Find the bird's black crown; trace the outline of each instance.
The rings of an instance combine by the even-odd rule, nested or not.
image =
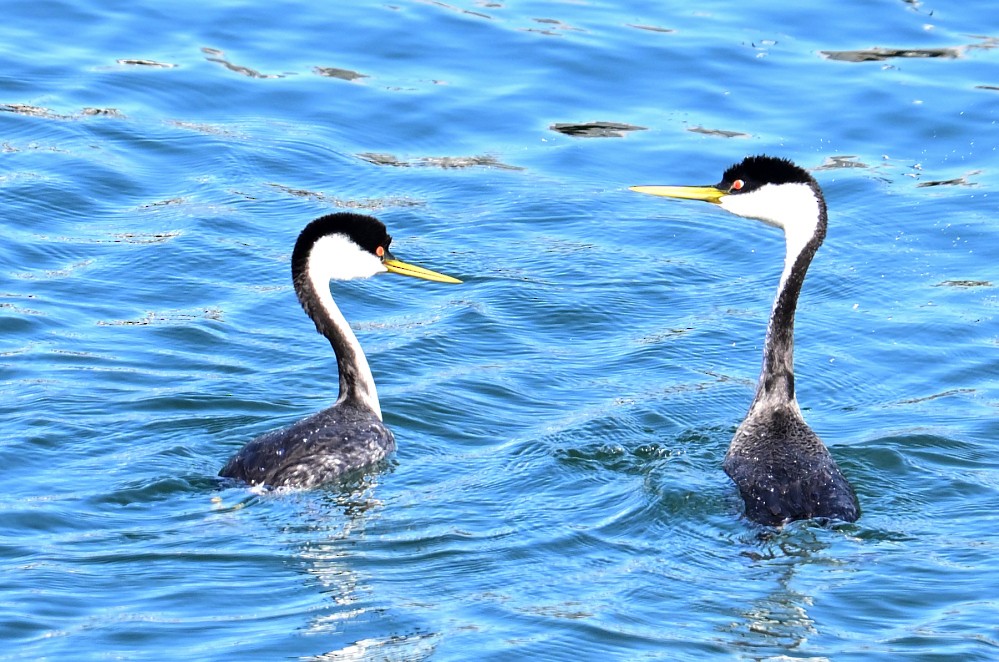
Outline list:
[[[767,184],[778,184],[797,183],[810,184],[815,181],[808,172],[786,159],[764,155],[748,156],[743,161],[728,168],[725,172],[721,181],[716,187],[722,190],[731,191],[734,182],[741,180],[744,185],[731,193],[746,193]]]
[[[292,258],[293,270],[295,265],[303,266],[313,245],[324,236],[341,233],[373,255],[380,246],[387,251],[391,242],[391,237],[387,232],[385,225],[373,217],[355,213],[341,212],[323,216],[312,221],[304,228],[297,239]]]

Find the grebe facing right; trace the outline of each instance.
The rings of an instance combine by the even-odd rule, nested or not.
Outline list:
[[[768,324],[763,354],[763,364],[754,399],[731,443],[722,466],[741,492],[748,518],[763,525],[779,525],[788,521],[820,517],[854,522],[861,513],[854,491],[824,444],[803,419],[795,396],[793,362],[793,327],[797,301],[808,268],[827,231],[827,209],[820,187],[812,176],[788,160],[766,156],[751,156],[726,170],[720,183],[712,186],[635,186],[630,190],[660,196],[707,201],[739,216],[756,219],[784,230],[786,245],[785,262]]]
[[[282,429],[266,433],[250,441],[226,463],[218,475],[242,480],[254,486],[308,488],[329,482],[347,473],[373,464],[383,459],[395,449],[394,435],[383,423],[374,381],[364,353],[354,333],[332,298],[329,285],[331,279],[343,280],[368,277],[387,272],[447,283],[460,283],[457,279],[399,261],[389,251],[391,239],[382,223],[373,217],[350,213],[335,213],[317,219],[308,224],[298,237],[292,256],[292,278],[299,301],[316,326],[317,331],[328,339],[335,353],[339,372],[339,397],[332,406]]]

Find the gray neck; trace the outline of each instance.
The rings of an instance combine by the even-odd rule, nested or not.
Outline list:
[[[821,195],[817,195],[819,217],[813,234],[802,242],[786,241],[785,266],[773,305],[768,325],[763,353],[763,364],[752,409],[762,405],[788,404],[797,409],[795,394],[793,357],[794,353],[794,323],[797,303],[808,268],[826,233],[827,217],[826,207]]]

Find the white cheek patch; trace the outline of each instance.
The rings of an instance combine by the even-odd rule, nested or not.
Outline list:
[[[808,184],[799,183],[777,185],[767,184],[749,193],[728,195],[721,199],[720,206],[731,213],[744,217],[756,219],[784,230],[786,241],[785,269],[781,281],[781,288],[796,258],[815,234],[819,221],[819,204],[814,192]]]
[[[809,235],[813,234],[818,218],[818,204],[814,191],[807,183],[789,183],[780,185],[768,184],[748,193],[727,195],[720,200],[720,205],[723,209],[740,216],[757,219],[782,228],[790,232],[793,226],[806,225]]]
[[[378,257],[362,249],[343,234],[323,236],[312,247],[309,258],[310,272],[316,275],[316,280],[348,280],[358,278],[367,278],[387,270]]]

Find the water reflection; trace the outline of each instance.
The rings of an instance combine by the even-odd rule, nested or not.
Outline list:
[[[586,138],[593,137],[624,137],[628,132],[648,130],[645,127],[610,121],[596,121],[581,123],[557,123],[550,125],[548,129],[567,135]]]
[[[376,477],[368,475],[352,484],[313,494],[316,498],[302,501],[305,508],[284,533],[295,541],[295,554],[308,578],[307,584],[310,592],[317,588],[325,597],[327,605],[312,615],[301,633],[325,647],[333,641],[333,647],[304,660],[366,660],[376,658],[419,660],[429,657],[435,650],[440,635],[414,627],[406,632],[386,606],[387,599],[374,595],[369,574],[357,568],[364,565],[365,526],[385,506],[374,494],[377,484]]]
[[[853,525],[824,526],[817,521],[795,522],[777,531],[769,531],[758,536],[755,548],[742,554],[753,561],[748,570],[759,582],[760,572],[771,574],[773,588],[764,594],[733,610],[741,618],[726,630],[733,636],[733,645],[741,649],[749,649],[753,656],[794,655],[796,659],[827,660],[823,655],[809,656],[808,643],[821,635],[819,620],[811,614],[815,604],[815,596],[794,588],[798,575],[849,571],[838,543],[845,541]],[[803,586],[828,585],[810,576]]]

